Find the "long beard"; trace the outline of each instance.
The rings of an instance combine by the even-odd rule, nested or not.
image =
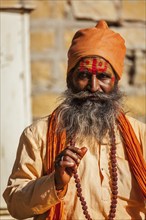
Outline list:
[[[107,132],[107,131],[111,129],[111,125],[115,122],[122,108],[122,100],[123,94],[119,91],[116,85],[114,89],[111,93],[107,94],[99,92],[93,93],[86,91],[82,91],[78,93],[73,93],[70,89],[66,90],[62,96],[64,100],[58,108],[57,112],[58,128],[57,132],[61,132],[65,129],[67,133],[68,138],[74,137],[76,135],[79,137],[92,137],[96,138],[100,143]]]

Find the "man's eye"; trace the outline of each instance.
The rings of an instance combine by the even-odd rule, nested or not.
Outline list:
[[[101,79],[107,79],[111,78],[110,75],[109,75],[106,73],[102,73],[96,76],[98,77],[96,78]]]
[[[85,72],[79,72],[78,77],[80,79],[86,79],[87,78],[88,79],[89,78],[89,74]]]

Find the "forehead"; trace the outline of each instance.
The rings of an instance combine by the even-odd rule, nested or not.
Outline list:
[[[100,57],[87,57],[89,58],[84,58],[78,63],[77,67],[78,71],[85,71],[85,70],[92,73],[93,75],[95,72],[95,75],[98,71],[100,74],[100,72],[104,73],[102,72],[109,72],[114,73],[114,72],[110,64],[104,59]]]

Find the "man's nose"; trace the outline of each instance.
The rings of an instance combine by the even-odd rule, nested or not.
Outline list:
[[[93,93],[100,90],[100,87],[99,82],[96,76],[96,75],[93,74],[91,77],[89,84],[89,90]]]

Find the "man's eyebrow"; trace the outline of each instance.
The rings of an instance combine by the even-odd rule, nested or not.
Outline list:
[[[75,69],[81,71],[79,72],[88,71],[88,68],[87,67],[81,68],[80,66]]]
[[[99,71],[95,72],[98,74],[102,74],[111,75],[112,73],[111,72],[103,71],[97,72]]]
[[[100,74],[98,75],[103,74],[110,76],[112,76],[114,73],[110,71],[104,71],[98,72],[98,70],[96,74]]]

